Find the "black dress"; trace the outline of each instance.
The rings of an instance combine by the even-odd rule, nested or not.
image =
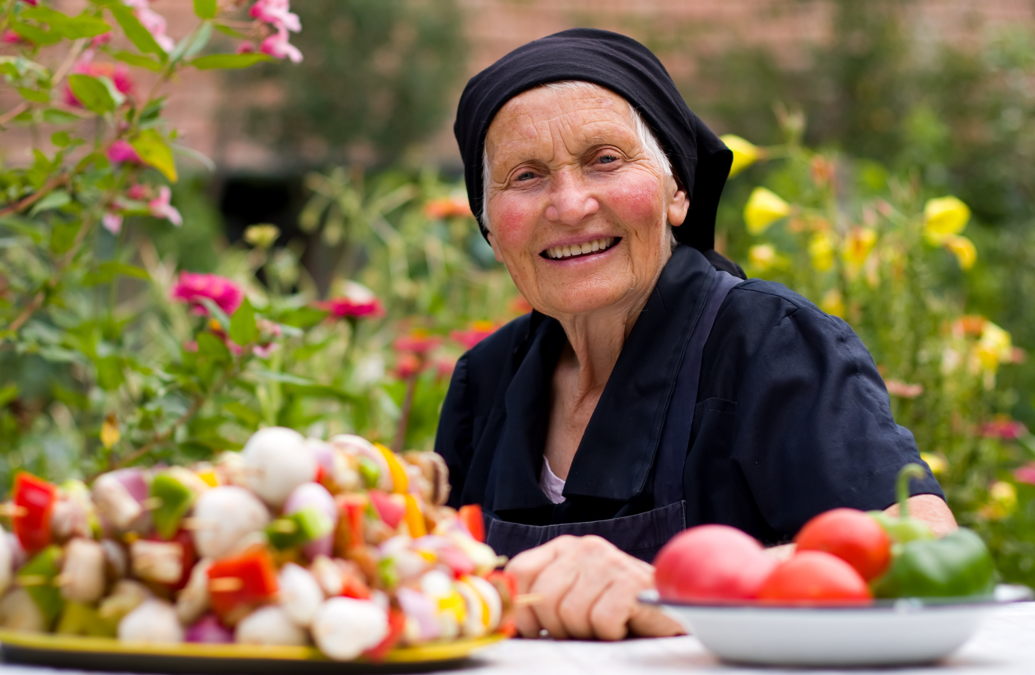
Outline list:
[[[539,487],[552,375],[567,338],[558,321],[535,312],[512,321],[464,355],[457,364],[442,411],[435,447],[450,468],[451,506],[480,503],[488,520],[547,527],[619,519],[654,511],[659,481],[681,482],[684,525],[719,523],[736,526],[768,544],[787,542],[811,516],[832,508],[884,509],[895,502],[895,477],[904,463],[922,463],[911,433],[893,422],[885,387],[867,350],[846,322],[825,313],[780,284],[749,279],[727,292],[702,350],[695,405],[670,406],[687,340],[717,272],[695,248],[677,246],[628,338],[584,434],[568,473],[562,504],[553,505]],[[669,415],[682,415],[692,420],[687,448],[660,446]],[[674,476],[655,475],[658,458],[669,454],[684,460]],[[912,494],[943,494],[931,474],[925,480],[912,482]]]

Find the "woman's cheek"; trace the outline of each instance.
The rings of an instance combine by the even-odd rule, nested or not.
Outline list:
[[[619,182],[611,193],[611,202],[616,215],[624,221],[627,226],[637,229],[652,226],[661,216],[661,194],[656,177],[651,179],[626,180]]]
[[[495,236],[506,253],[515,248],[522,248],[532,235],[535,221],[534,216],[534,209],[526,205],[508,203],[504,203],[499,205],[490,218],[493,231]]]

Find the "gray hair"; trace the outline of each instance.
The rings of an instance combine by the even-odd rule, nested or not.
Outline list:
[[[661,168],[665,179],[673,176],[672,165],[653,132],[635,108],[630,104],[630,109],[638,139],[651,163]],[[543,88],[553,91],[571,91],[593,93],[603,87],[584,81],[571,80],[544,84]],[[489,221],[487,210],[491,172],[487,152],[483,146],[483,197],[480,218],[486,230],[490,230]]]

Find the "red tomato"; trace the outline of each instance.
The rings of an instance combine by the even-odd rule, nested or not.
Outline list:
[[[735,528],[722,525],[704,525],[688,529],[675,537],[662,548],[654,561],[656,585],[661,598],[688,601],[750,599],[756,597],[760,588],[777,563],[766,554],[760,543],[749,535]]]
[[[827,552],[840,558],[855,568],[866,581],[871,581],[884,573],[891,561],[891,539],[877,521],[864,512],[848,508],[838,508],[817,515],[806,523],[795,539],[798,551],[814,550]]]
[[[458,511],[458,517],[468,530],[474,539],[484,543],[485,537],[484,522],[480,505],[476,504],[468,504],[460,507]]]
[[[13,529],[22,546],[28,553],[33,554],[47,547],[51,542],[51,515],[56,502],[58,487],[26,472],[18,472],[15,477],[13,495],[16,511],[12,519]]]
[[[762,586],[757,597],[764,601],[859,602],[871,599],[872,595],[866,582],[852,566],[840,558],[822,551],[802,551],[778,565]]]

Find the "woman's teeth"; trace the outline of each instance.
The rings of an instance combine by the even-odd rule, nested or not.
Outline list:
[[[565,258],[575,257],[609,249],[616,242],[616,237],[606,237],[577,245],[551,247],[545,251],[549,258],[555,260]]]

